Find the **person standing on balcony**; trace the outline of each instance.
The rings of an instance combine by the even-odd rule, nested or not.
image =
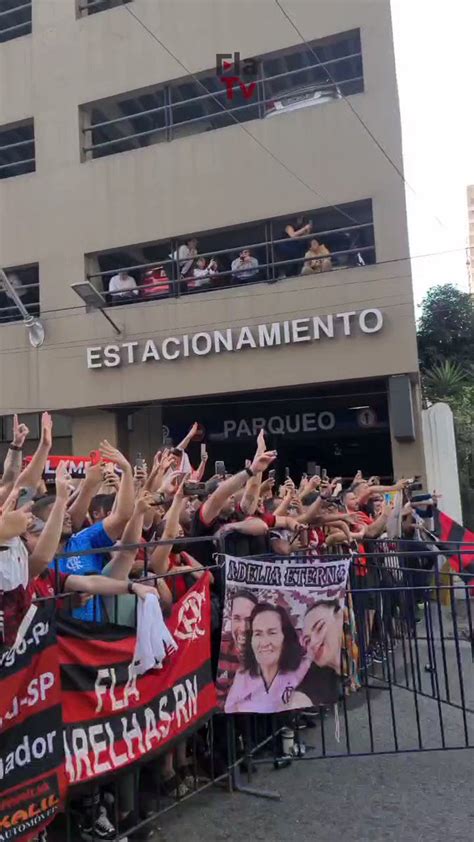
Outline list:
[[[128,274],[128,270],[120,270],[118,273],[110,278],[108,290],[111,294],[112,304],[117,300],[123,302],[129,300],[133,300],[139,293],[136,281],[134,277]]]
[[[277,255],[279,261],[293,261],[278,267],[277,278],[283,278],[299,273],[299,262],[303,256],[307,240],[302,239],[312,232],[312,224],[311,220],[305,220],[304,217],[297,217],[295,221],[286,224],[282,233],[282,240],[277,247]]]
[[[192,274],[196,259],[198,255],[197,247],[198,243],[197,238],[191,238],[179,246],[177,256],[179,264],[180,274],[182,278],[187,277]]]
[[[258,259],[252,256],[250,250],[246,248],[242,250],[238,258],[233,260],[231,265],[232,275],[236,281],[243,282],[256,280],[259,274],[259,266]]]

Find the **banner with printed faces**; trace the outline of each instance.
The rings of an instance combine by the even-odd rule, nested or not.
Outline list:
[[[340,692],[341,656],[346,591],[350,559],[327,562],[322,559],[304,559],[290,558],[273,561],[242,559],[227,556],[226,561],[226,584],[223,628],[216,686],[219,708],[229,714],[244,712],[273,713],[337,703]]]

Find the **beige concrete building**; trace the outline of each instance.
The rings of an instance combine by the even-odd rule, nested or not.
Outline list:
[[[273,0],[162,0],[133,0],[123,5],[112,0],[34,0],[30,22],[11,17],[12,33],[0,19],[0,196],[0,263],[12,278],[29,312],[40,317],[46,333],[42,347],[32,348],[12,300],[3,294],[0,339],[0,415],[35,413],[46,407],[60,414],[64,435],[58,447],[83,455],[105,434],[129,449],[150,453],[165,433],[175,440],[195,416],[203,422],[210,445],[225,451],[230,464],[243,458],[262,419],[287,460],[312,460],[348,474],[357,466],[371,471],[380,458],[386,473],[407,474],[423,473],[414,310],[408,248],[404,184],[351,109],[351,104],[398,168],[403,168],[400,123],[389,1],[284,0],[286,11],[306,40],[305,44]],[[300,216],[312,220],[312,232],[331,254],[328,263],[302,262],[310,241],[288,237],[288,222],[298,231]],[[194,234],[198,253],[217,258],[217,275],[198,286],[193,255],[188,267],[179,248]],[[87,279],[105,296],[105,312],[116,324],[119,334],[99,310],[85,307],[70,285]],[[138,286],[128,297],[109,298],[109,279],[125,267]],[[247,245],[259,263],[257,272],[241,276],[232,264]],[[165,279],[154,298],[142,287],[148,271]],[[216,73],[216,54],[230,54],[229,63]]]
[[[469,285],[469,290],[471,294],[474,294],[474,186],[470,185],[467,189],[468,209],[469,232],[468,259]]]

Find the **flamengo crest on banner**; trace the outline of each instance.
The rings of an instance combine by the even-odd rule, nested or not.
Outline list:
[[[161,670],[152,670],[136,678],[130,670],[136,639],[129,629],[113,625],[97,626],[95,632],[83,640],[79,634],[82,623],[61,620],[58,641],[61,670],[66,772],[70,784],[76,784],[122,768],[168,747],[178,738],[182,738],[210,716],[217,705],[210,664],[210,619],[209,576],[205,574],[173,607],[172,614],[167,624],[172,635],[179,644],[178,650],[166,657]]]
[[[95,779],[170,748],[176,739],[182,739],[210,717],[216,707],[216,694],[210,667],[210,617],[209,574],[205,574],[174,606],[168,624],[171,633],[179,642],[178,650],[167,656],[161,668],[136,677],[131,670],[137,637],[132,629],[112,624],[88,624],[87,637],[80,621],[67,619],[55,620],[53,600],[41,605],[19,648],[3,651],[0,657],[1,682],[0,713],[0,842],[27,842],[51,822],[66,795],[67,786]]]

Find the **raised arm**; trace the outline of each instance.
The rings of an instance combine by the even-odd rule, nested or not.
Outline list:
[[[165,525],[162,537],[163,541],[172,540],[177,537],[179,529],[179,519],[181,512],[184,499],[184,484],[185,480],[182,480],[175,494],[170,507],[165,517]],[[149,568],[156,573],[161,575],[167,572],[169,567],[169,556],[171,549],[171,544],[162,544],[155,548],[149,561]]]
[[[365,537],[370,538],[376,538],[380,536],[385,530],[390,510],[387,508],[377,519],[373,521],[373,523],[365,527]]]
[[[132,516],[134,508],[134,493],[133,472],[130,464],[123,454],[111,445],[105,439],[100,445],[100,449],[103,459],[114,463],[122,470],[122,475],[119,489],[113,511],[104,519],[103,525],[106,532],[111,540],[118,540],[121,536],[127,523]]]
[[[69,512],[72,523],[73,531],[76,532],[82,529],[84,523],[93,497],[98,493],[102,483],[102,468],[100,464],[95,465],[91,465],[86,469],[85,478],[77,495],[69,508]]]
[[[192,479],[193,481],[200,482],[204,476],[208,460],[208,456],[207,451],[203,456],[200,463],[199,467],[193,472]]]
[[[173,461],[173,455],[166,449],[161,452],[160,451],[155,455],[152,468],[145,483],[144,489],[152,492],[157,491],[160,487]]]
[[[255,518],[249,517],[243,521],[237,522],[233,522],[223,525],[216,534],[216,538],[220,538],[232,532],[236,532],[254,537],[259,537],[268,533],[268,527],[264,521],[260,518]]]
[[[70,478],[63,461],[58,466],[56,472],[56,498],[49,516],[33,551],[29,556],[29,567],[30,579],[38,576],[49,566],[58,550],[62,532],[63,523],[69,495],[69,488]]]
[[[70,592],[80,592],[95,595],[107,596],[122,595],[129,593],[143,599],[149,594],[154,594],[156,597],[156,588],[136,581],[119,580],[100,575],[87,575],[83,576],[74,574],[68,576],[65,583],[65,591]]]
[[[13,439],[4,461],[3,475],[0,485],[0,494],[4,487],[8,487],[8,492],[10,491],[20,474],[22,462],[22,450],[25,440],[29,433],[28,427],[24,423],[19,423],[18,417],[15,413],[13,417]]]
[[[267,451],[261,455],[255,458],[249,468],[242,471],[223,481],[208,499],[204,503],[201,510],[203,520],[208,524],[212,523],[219,515],[227,499],[243,487],[247,482],[249,478],[264,471],[273,463],[276,458],[276,451]]]
[[[260,472],[254,476],[249,478],[246,484],[243,496],[240,502],[240,509],[244,515],[250,516],[254,514],[257,508],[260,492],[262,480],[262,473]]]
[[[25,469],[21,472],[16,481],[15,486],[20,487],[36,488],[40,482],[45,468],[46,462],[52,446],[52,433],[53,425],[51,415],[47,412],[43,412],[41,420],[41,437],[37,448],[30,462]]]
[[[289,224],[285,227],[285,231],[289,237],[294,238],[300,237],[311,232],[312,225],[307,224],[296,230],[293,225]]]
[[[260,471],[249,477],[240,504],[240,508],[243,513],[249,516],[254,514],[257,508],[262,482],[262,472]],[[263,429],[261,429],[257,438],[257,447],[254,459],[255,460],[265,453],[266,449],[265,435]]]
[[[409,484],[409,480],[405,479],[398,480],[398,482],[391,486],[375,485],[370,486],[360,492],[355,491],[360,506],[366,504],[372,495],[400,491],[404,490]]]
[[[139,543],[142,535],[144,516],[149,510],[154,501],[153,495],[146,491],[142,491],[139,495],[135,503],[133,513],[123,532],[121,540],[124,545]],[[110,577],[117,579],[128,579],[132,567],[137,553],[136,549],[123,549],[113,553],[113,557],[109,567]]]
[[[320,495],[307,510],[307,511],[298,517],[298,521],[303,524],[310,524],[316,521],[320,517],[323,501],[323,499]]]
[[[195,421],[186,435],[181,442],[177,445],[177,449],[185,451],[196,434],[198,430],[198,423]]]

